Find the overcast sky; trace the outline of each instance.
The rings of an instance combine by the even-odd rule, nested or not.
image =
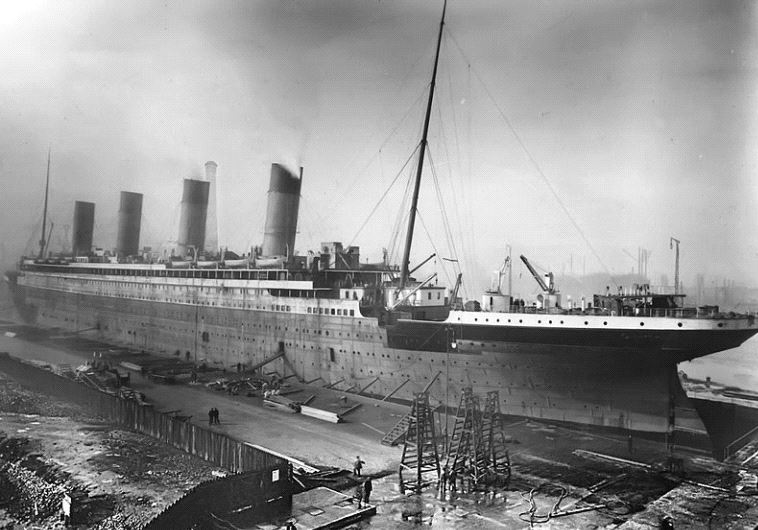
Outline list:
[[[368,216],[418,143],[442,1],[258,1],[216,2],[7,1],[0,3],[0,220],[6,260],[34,247],[39,231],[47,149],[52,146],[51,216],[55,223],[52,248],[60,247],[71,224],[74,199],[96,202],[96,246],[114,247],[119,190],[144,192],[142,245],[161,246],[176,238],[182,178],[201,175],[205,160],[217,161],[220,243],[240,252],[262,241],[267,186],[271,162],[305,168],[297,246],[302,252],[331,240],[360,245],[364,257],[379,261],[382,247],[389,247],[409,172],[406,168],[374,215]],[[433,167],[464,273],[478,277],[500,266],[507,245],[555,272],[609,271],[621,275],[636,266],[637,247],[651,249],[651,280],[674,275],[670,236],[681,239],[682,277],[691,286],[695,272],[754,284],[758,263],[758,83],[755,2],[726,1],[547,2],[451,0],[448,11],[430,139],[431,169],[425,174],[413,262],[419,262],[435,248],[445,257],[454,257],[441,223]]]

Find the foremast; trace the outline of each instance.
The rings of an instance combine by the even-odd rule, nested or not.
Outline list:
[[[50,148],[48,152],[47,169],[46,178],[45,195],[43,213],[43,218],[41,234],[41,238],[39,242],[40,247],[38,255],[38,259],[43,259],[45,254],[46,240],[45,235],[46,231],[46,227],[48,204],[49,187],[50,171],[51,151]]]
[[[436,82],[436,78],[446,9],[446,0],[444,0],[443,9],[440,25],[430,88],[421,141],[419,145],[419,156],[415,180],[404,250],[401,267],[399,291],[402,291],[406,286],[409,276],[410,253],[412,244],[418,200],[424,160],[427,143],[428,131]]]

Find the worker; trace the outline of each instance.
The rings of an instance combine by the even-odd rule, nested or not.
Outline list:
[[[457,490],[457,472],[455,468],[453,467],[450,471],[448,475],[448,481],[450,488],[451,492],[456,492]]]
[[[363,483],[364,496],[363,500],[365,505],[368,506],[371,493],[373,489],[373,487],[371,478],[369,478]]]
[[[357,503],[357,507],[359,510],[362,509],[362,502],[364,495],[364,491],[363,486],[364,485],[359,482],[356,487],[355,491],[354,492],[354,498]]]
[[[361,476],[362,467],[366,462],[362,460],[361,460],[360,456],[356,456],[356,460],[354,462],[353,468],[353,472],[355,476]]]
[[[449,478],[449,470],[448,466],[445,466],[442,471],[440,476],[439,485],[439,489],[442,494],[444,494],[446,490],[448,478]]]

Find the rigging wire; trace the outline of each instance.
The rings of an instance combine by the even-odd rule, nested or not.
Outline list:
[[[413,176],[410,172],[406,183],[406,187],[394,218],[395,222],[393,226],[388,244],[388,262],[392,262],[397,257],[401,244],[402,227],[407,225],[408,219],[410,215],[410,209],[408,208],[411,198],[413,183]]]
[[[379,199],[374,207],[368,215],[363,223],[359,228],[348,246],[352,246],[354,241],[356,240],[358,236],[365,227],[370,219],[375,213],[403,172],[418,150],[420,145],[417,145],[398,172],[388,187]]]
[[[436,255],[441,257],[441,261],[449,261],[443,258],[435,244],[428,228],[422,217],[420,212],[417,212],[417,216],[426,235],[431,245],[433,250]],[[450,275],[444,263],[441,263],[445,276],[447,280],[448,284],[452,285],[453,283]],[[458,262],[454,260],[453,265],[454,269]]]
[[[455,244],[455,240],[450,223],[438,178],[435,164],[430,150],[429,155],[430,166],[436,193],[442,215],[443,225],[449,250],[452,254],[454,259],[456,259],[457,268],[457,272],[460,272],[460,264],[459,255]],[[468,294],[464,286],[464,292],[468,297]],[[451,281],[449,277],[447,281]]]
[[[468,261],[465,257],[478,255],[474,233],[472,217],[461,216],[458,200],[452,200],[453,215],[457,222],[456,226],[461,248],[461,253],[468,266]],[[465,175],[466,181],[471,179],[471,156],[468,157],[468,171],[464,172],[460,161],[463,160],[461,153],[461,141],[458,134],[458,121],[456,117],[456,106],[453,96],[454,91],[450,69],[446,70],[448,83],[449,97],[453,120],[453,136],[455,147],[458,175]],[[466,192],[469,187],[465,185],[458,179],[454,179],[452,165],[448,164],[448,181],[450,188],[451,196],[455,198],[461,198],[465,211],[472,211],[469,206],[470,194]],[[443,140],[442,144],[447,154],[449,149],[444,127],[441,110],[438,105],[440,129]],[[470,133],[470,113],[468,113],[468,124]],[[456,190],[456,181],[460,186],[460,191]],[[464,294],[467,294],[467,288],[463,286]],[[465,101],[469,101],[468,94]],[[467,87],[470,88],[470,79]],[[448,161],[452,158],[448,155]],[[447,33],[446,29],[445,38]]]
[[[412,113],[423,99],[427,92],[427,87],[424,87],[414,101],[408,108],[403,116],[392,129],[385,138],[378,149],[364,165],[359,171],[351,172],[354,176],[348,186],[344,187],[342,193],[335,203],[339,204],[344,200],[357,184],[359,179],[381,154],[383,150]],[[327,219],[331,220],[331,215]]]
[[[527,147],[510,120],[497,102],[477,70],[472,65],[470,61],[453,35],[450,34],[451,39],[461,55],[467,63],[476,78],[481,84],[485,92],[510,130],[519,145],[526,155],[532,165],[562,210],[599,263],[615,286],[619,286],[615,278],[599,255],[590,241],[561,199],[539,164]]]

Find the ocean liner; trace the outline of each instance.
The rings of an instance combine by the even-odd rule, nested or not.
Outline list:
[[[249,367],[270,361],[272,368],[307,381],[394,399],[407,399],[426,389],[432,402],[455,407],[465,386],[479,393],[498,389],[503,414],[651,433],[666,437],[704,431],[700,418],[689,409],[677,375],[677,363],[738,346],[758,331],[753,316],[720,313],[717,307],[684,307],[682,294],[657,294],[645,286],[599,294],[579,307],[564,307],[554,286],[535,273],[543,292],[536,304],[524,304],[495,286],[478,301],[461,304],[455,288],[442,287],[431,277],[419,282],[410,266],[414,224],[432,106],[444,17],[443,11],[418,159],[403,257],[399,266],[360,263],[360,248],[335,242],[322,243],[319,249],[300,256],[294,251],[302,173],[294,174],[278,164],[272,164],[263,243],[246,254],[212,253],[218,242],[206,240],[207,224],[215,224],[215,163],[208,162],[206,180],[185,179],[176,254],[158,257],[138,251],[142,195],[122,191],[116,252],[92,251],[93,203],[75,203],[72,256],[52,256],[46,249],[44,216],[39,254],[21,259],[17,269],[7,274],[20,315],[33,324],[89,333],[107,341],[208,364]]]

